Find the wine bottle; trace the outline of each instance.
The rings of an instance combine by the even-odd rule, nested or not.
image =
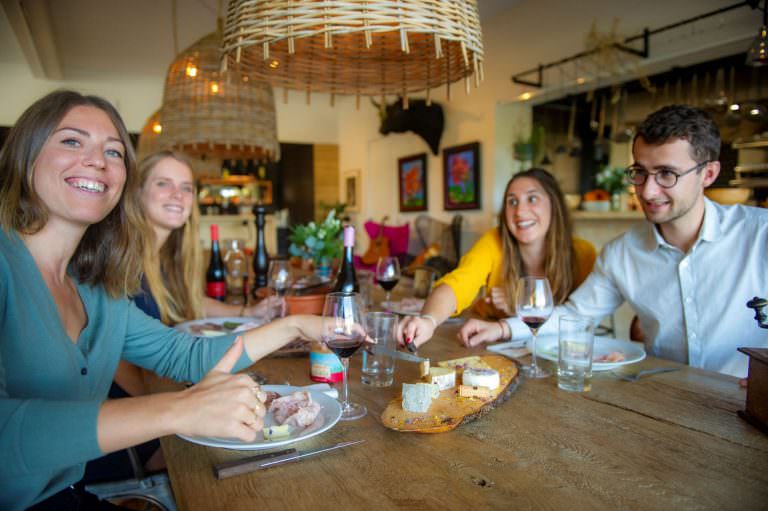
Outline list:
[[[344,244],[344,254],[341,267],[339,271],[334,289],[334,292],[355,293],[359,292],[359,287],[354,268],[353,261],[354,240],[355,236],[354,227],[350,226],[345,226],[343,236]]]
[[[219,243],[218,224],[211,224],[210,228],[211,234],[211,248],[210,259],[206,274],[206,295],[220,301],[225,301],[226,295],[226,279],[225,268],[222,260]]]

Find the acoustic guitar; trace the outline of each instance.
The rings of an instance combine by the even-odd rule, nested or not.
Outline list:
[[[362,262],[367,265],[372,265],[378,262],[379,258],[386,257],[390,255],[389,239],[384,236],[383,233],[385,224],[388,219],[388,215],[381,220],[379,231],[376,237],[372,239],[369,248],[361,258]]]

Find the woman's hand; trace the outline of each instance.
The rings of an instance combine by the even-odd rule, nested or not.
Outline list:
[[[174,412],[177,419],[177,433],[193,436],[207,436],[238,439],[244,442],[253,442],[256,438],[257,433],[263,429],[263,418],[266,412],[259,386],[246,374],[229,374],[241,355],[243,348],[243,340],[238,336],[232,346],[219,361],[199,383],[179,393]]]
[[[511,316],[513,315],[506,298],[506,294],[505,290],[499,287],[493,287],[491,290],[491,295],[486,297],[485,300],[486,302],[491,304],[498,310],[504,313],[505,316]]]
[[[410,316],[398,323],[396,331],[396,338],[399,344],[403,346],[413,343],[417,347],[429,341],[433,335],[436,328],[436,322],[426,317],[414,316]]]
[[[283,317],[286,312],[286,302],[284,298],[276,295],[271,295],[266,297],[256,304],[252,306],[244,308],[243,315],[271,320],[276,317]]]
[[[500,340],[504,334],[500,322],[491,322],[475,319],[469,319],[461,328],[457,336],[464,345],[468,347],[474,347],[484,343],[494,342]]]

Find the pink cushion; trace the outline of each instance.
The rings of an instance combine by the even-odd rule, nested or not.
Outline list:
[[[400,260],[401,265],[404,264],[409,241],[409,224],[405,224],[401,226],[392,226],[384,225],[383,234],[389,241],[389,251],[391,256],[397,256]],[[378,236],[381,224],[373,221],[368,221],[364,224],[364,228],[368,235],[368,240],[361,240],[360,247],[364,247],[361,255],[365,253],[370,246],[372,240]],[[357,269],[365,269],[375,271],[376,264],[368,265],[362,263],[361,256],[357,255],[354,258],[354,267]]]

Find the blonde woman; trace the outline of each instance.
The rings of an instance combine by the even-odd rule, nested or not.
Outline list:
[[[485,233],[461,260],[458,268],[441,279],[426,302],[420,315],[404,319],[398,326],[398,340],[407,345],[413,343],[418,346],[432,338],[435,328],[453,314],[458,314],[471,305],[483,286],[490,290],[490,296],[475,301],[476,311],[484,320],[471,320],[465,327],[495,325],[495,337],[488,335],[486,341],[504,339],[510,335],[505,322],[496,320],[513,314],[519,277],[527,275],[545,276],[549,279],[556,303],[563,303],[568,296],[590,273],[596,257],[595,249],[588,241],[573,237],[570,217],[561,191],[554,177],[545,170],[533,168],[514,175],[505,188],[504,205],[499,213],[498,227]]]
[[[0,153],[0,451],[4,462],[0,477],[0,510],[17,511],[39,504],[48,509],[99,507],[97,499],[77,485],[88,460],[162,436],[175,434],[236,438],[250,443],[263,427],[264,408],[251,377],[234,373],[298,337],[319,340],[321,320],[313,316],[290,316],[235,337],[200,339],[175,330],[139,311],[128,297],[140,283],[142,243],[152,235],[135,192],[139,182],[128,132],[115,108],[103,99],[70,91],[56,91],[35,102],[18,119]],[[122,399],[105,399],[119,359],[123,358],[171,379],[196,382],[186,390]]]

